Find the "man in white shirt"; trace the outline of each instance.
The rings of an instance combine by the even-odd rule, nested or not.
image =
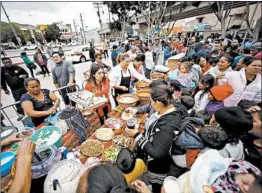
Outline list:
[[[154,67],[155,65],[153,61],[153,54],[149,49],[147,46],[145,49],[145,74],[146,78],[150,79],[150,75],[151,71]]]

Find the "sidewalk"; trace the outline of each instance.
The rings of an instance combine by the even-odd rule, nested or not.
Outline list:
[[[74,65],[76,73],[75,77],[76,81],[76,84],[79,85],[80,89],[82,89],[82,83],[83,83],[85,79],[84,80],[83,72],[84,72],[90,69],[91,63],[89,60],[88,62],[76,64]],[[39,75],[35,77],[40,80],[41,86],[41,88],[45,89],[54,90],[55,90],[55,87],[53,83],[52,77],[50,74],[50,77],[46,76],[47,77],[43,77],[43,75]],[[17,119],[18,118],[16,113],[12,107],[5,109],[6,114],[7,114],[14,125],[20,129],[22,129],[24,127],[22,123],[23,122],[18,122]],[[2,107],[12,104],[15,102],[13,98],[12,94],[8,95],[5,94],[3,90],[1,90],[1,99]],[[106,59],[103,59],[103,62],[108,65],[112,66],[112,63],[110,58]],[[23,68],[30,74],[29,70],[26,68],[25,64],[21,64],[22,69]],[[7,123],[5,124],[10,125],[10,123],[5,118],[4,123]],[[62,108],[66,107],[65,106],[63,103],[59,106]],[[58,96],[60,97],[61,101],[63,101],[62,100],[61,96],[57,95]]]

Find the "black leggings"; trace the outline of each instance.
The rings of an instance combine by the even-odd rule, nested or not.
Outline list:
[[[161,191],[162,185],[154,183],[150,184],[152,185],[152,193],[161,193]]]
[[[33,68],[28,68],[30,71],[32,77],[34,78]]]
[[[45,75],[46,73],[49,74],[50,74],[50,73],[46,65],[39,65],[41,69],[43,74]]]
[[[108,52],[108,50],[104,50],[104,55],[105,59],[109,57]]]
[[[104,115],[103,117],[99,117],[100,119],[101,125],[104,125],[104,122],[108,117],[109,110],[107,106],[106,105],[103,109]]]

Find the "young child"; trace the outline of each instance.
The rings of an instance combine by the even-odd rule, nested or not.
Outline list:
[[[174,63],[168,63],[168,68],[171,70],[168,72],[168,76],[170,81],[175,80],[178,75],[178,73],[179,71],[177,67],[178,67],[178,65]]]
[[[193,115],[194,113],[199,111],[204,110],[209,101],[208,96],[208,94],[210,90],[214,85],[215,81],[215,79],[212,75],[208,74],[202,77],[199,84],[199,90],[196,94],[194,98],[195,100],[195,104],[192,110]]]
[[[225,131],[216,127],[213,128],[209,126],[204,126],[203,120],[199,118],[187,118],[182,121],[179,137],[174,141],[171,152],[174,163],[182,170],[182,168],[190,168],[196,159],[199,153],[206,148],[208,148],[220,150],[224,148],[226,144],[227,140],[227,136]],[[205,136],[208,136],[204,139],[200,138],[202,137],[201,133],[206,133],[207,128],[211,131]],[[209,139],[210,143],[206,143]]]
[[[209,115],[213,115],[216,111],[224,107],[224,103],[223,101],[234,93],[234,90],[232,86],[228,84],[224,84],[226,85],[218,85],[211,88],[208,94],[208,99],[209,101],[207,105],[206,106],[205,110]]]
[[[204,111],[206,110],[201,110],[197,112],[196,111],[195,116],[196,118],[200,118],[204,120],[205,125],[210,125],[211,116]]]
[[[121,149],[121,150],[118,155],[116,162],[117,167],[122,171],[125,177],[127,182],[129,185],[133,182],[141,177],[147,170],[146,166],[143,160],[141,159],[137,159],[132,151],[126,148],[127,149]]]
[[[191,67],[189,63],[187,62],[183,62],[185,63],[182,63],[179,69],[179,72],[177,77],[176,80],[178,80],[183,87],[190,88],[195,88],[196,85],[195,84],[193,80],[194,78],[194,76],[192,72],[190,72]]]
[[[190,110],[191,108],[192,110],[193,105],[194,107],[195,102],[193,98],[194,97],[188,96],[181,96],[180,98],[181,104],[183,104],[189,112]]]

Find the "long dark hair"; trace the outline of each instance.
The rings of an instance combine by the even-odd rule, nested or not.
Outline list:
[[[42,51],[40,50],[42,49],[37,48],[36,51],[38,50],[41,55],[43,55]]]
[[[214,76],[211,75],[211,74],[207,74],[205,75],[200,79],[200,83],[202,83],[204,85],[208,85],[208,87],[204,89],[204,91],[200,96],[200,100],[208,91],[209,93],[209,90],[213,87],[215,83],[215,79]]]
[[[90,76],[89,80],[93,87],[95,87],[97,85],[95,80],[95,76],[94,76],[98,70],[102,69],[104,72],[104,68],[102,66],[95,64],[97,63],[92,63],[90,71]],[[102,82],[104,80],[103,78]]]

